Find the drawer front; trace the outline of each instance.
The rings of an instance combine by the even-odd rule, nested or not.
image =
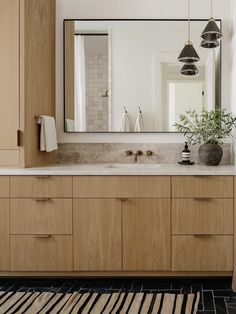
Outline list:
[[[10,185],[11,197],[62,197],[60,198],[67,197],[72,197],[72,177],[68,176],[14,176],[10,178]]]
[[[222,236],[198,237],[189,235],[187,236],[178,236],[172,236],[172,270],[177,271],[233,271],[233,236],[228,235]]]
[[[233,234],[233,199],[172,199],[172,234]]]
[[[73,196],[76,197],[87,198],[91,197],[98,198],[114,198],[121,197],[144,198],[170,198],[170,176],[78,176],[73,178]]]
[[[68,236],[58,235],[49,236],[17,235],[10,235],[10,267],[11,271],[73,271],[72,248],[72,236]]]
[[[203,197],[210,198],[233,198],[233,176],[172,176],[172,197],[177,198],[191,198],[200,197],[205,198]]]
[[[0,196],[1,198],[8,197],[9,197],[10,194],[9,189],[9,182],[10,180],[8,176],[0,176]]]
[[[0,271],[8,271],[9,269],[9,199],[0,199],[0,253]]]
[[[13,234],[72,234],[72,199],[56,199],[38,198],[33,199],[11,199],[10,204],[10,233]]]

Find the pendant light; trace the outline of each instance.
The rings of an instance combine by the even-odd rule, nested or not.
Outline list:
[[[222,32],[221,31],[217,25],[214,18],[212,17],[213,15],[213,0],[211,0],[211,17],[209,20],[209,21],[201,35],[202,40],[203,39],[201,43],[201,47],[206,48],[215,48],[219,46],[220,45],[219,40],[221,40],[223,36]]]
[[[178,58],[179,61],[181,62],[188,63],[192,63],[197,62],[201,59],[200,58],[197,53],[193,46],[193,45],[190,39],[190,0],[188,0],[188,39],[185,45]]]
[[[199,71],[195,64],[191,63],[193,64],[184,64],[184,65],[181,70],[181,74],[187,76],[197,76],[199,73]]]

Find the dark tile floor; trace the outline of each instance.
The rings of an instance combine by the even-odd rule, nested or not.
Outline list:
[[[236,314],[236,293],[233,293],[231,289],[231,278],[213,278],[209,279],[203,278],[191,278],[185,279],[177,278],[173,279],[151,278],[105,278],[95,279],[91,278],[87,279],[80,279],[76,278],[70,279],[46,279],[12,278],[8,279],[4,278],[0,279],[0,290],[29,291],[35,291],[68,292],[78,291],[83,292],[94,291],[98,292],[125,291],[132,291],[137,292],[141,291],[146,292],[160,292],[187,293],[201,291],[201,296],[198,314]]]

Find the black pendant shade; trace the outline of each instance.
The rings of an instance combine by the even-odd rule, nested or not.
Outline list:
[[[212,41],[202,40],[201,45],[200,43],[201,47],[211,49],[211,48],[215,48],[219,47],[220,43],[218,40]]]
[[[201,59],[200,58],[197,53],[192,44],[189,40],[185,45],[178,58],[178,59],[180,62],[189,63],[197,62]]]
[[[214,41],[222,39],[223,35],[221,31],[217,25],[214,19],[215,18],[211,18],[205,28],[201,35],[201,37],[203,40]]]
[[[181,74],[187,76],[195,76],[199,74],[199,71],[195,65],[196,64],[184,64],[184,65],[181,70]]]

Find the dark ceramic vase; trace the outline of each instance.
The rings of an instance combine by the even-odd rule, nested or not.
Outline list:
[[[223,150],[221,146],[216,144],[204,144],[200,146],[199,151],[199,157],[200,163],[209,166],[218,166],[223,156]]]

